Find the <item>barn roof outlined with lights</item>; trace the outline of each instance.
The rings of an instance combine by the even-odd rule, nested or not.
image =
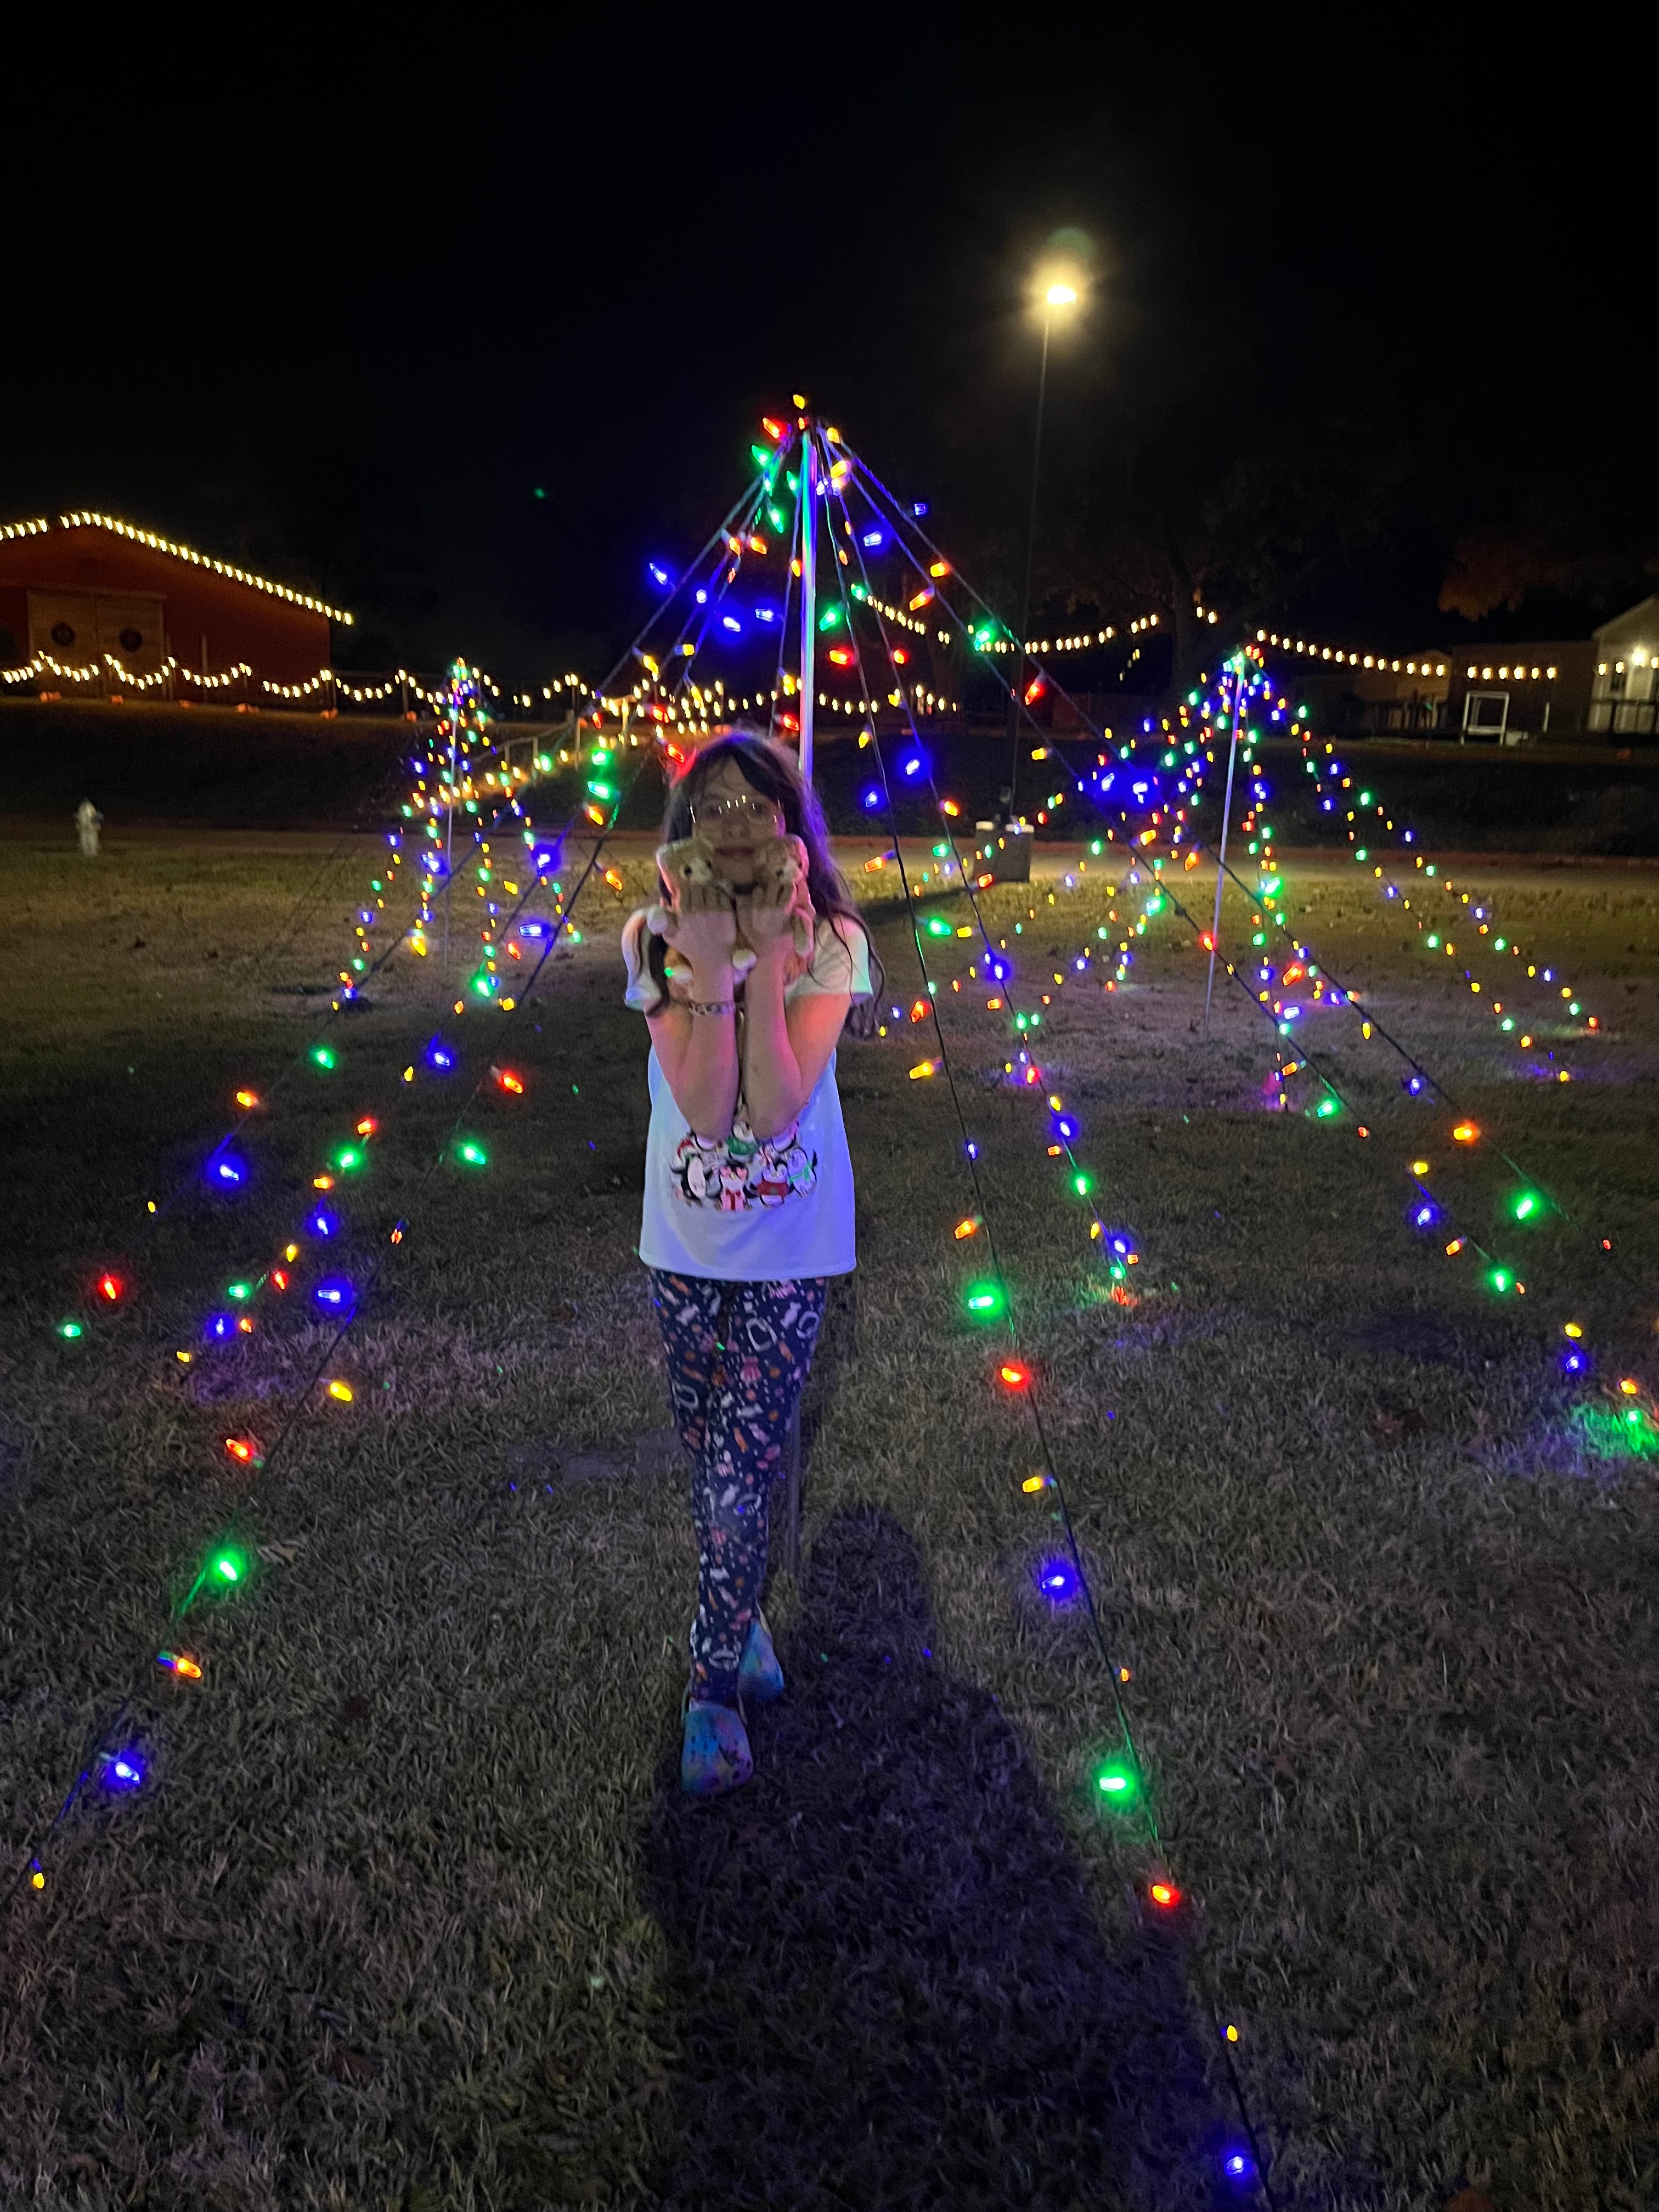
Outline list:
[[[310,685],[332,665],[331,625],[350,625],[351,614],[300,589],[280,584],[143,528],[90,509],[0,524],[0,633],[9,634],[6,673],[13,687],[32,682],[78,696],[210,696],[216,692]]]

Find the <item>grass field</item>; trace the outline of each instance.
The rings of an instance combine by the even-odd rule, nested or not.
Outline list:
[[[1634,2212],[1659,2200],[1659,1654],[1655,1459],[1613,1449],[1559,1376],[1560,1319],[1580,1321],[1607,1377],[1656,1380],[1651,1289],[1659,1248],[1659,878],[1488,867],[1498,927],[1563,968],[1604,1025],[1595,1041],[1528,1015],[1583,1079],[1541,1083],[1352,870],[1295,865],[1289,911],[1331,968],[1450,1083],[1486,1139],[1465,1158],[1348,1011],[1308,1018],[1372,1135],[1263,1106],[1272,1033],[1233,993],[1201,1034],[1202,961],[1172,915],[1150,925],[1127,990],[1048,981],[1107,921],[1106,882],[993,893],[988,909],[1048,1008],[1042,1054],[1078,1114],[1103,1212],[1136,1231],[1135,1305],[1113,1304],[1036,1100],[1003,1081],[1007,1032],[960,977],[970,947],[940,945],[941,1000],[1024,1335],[1131,1697],[1173,1867],[1195,1902],[1181,1931],[1148,1921],[1146,1838],[1102,1819],[1091,1768],[1115,1742],[1109,1689],[1075,1606],[1050,1611],[1034,1585],[1055,1532],[1019,1482],[1036,1458],[1025,1411],[990,1388],[992,1342],[963,1322],[964,1176],[944,1083],[908,1080],[917,1034],[842,1048],[840,1075],[860,1193],[860,1274],[838,1292],[808,1411],[805,1566],[768,1601],[791,1692],[757,1727],[757,1780],[730,1802],[689,1808],[674,1784],[692,1552],[634,1243],[646,1119],[642,1030],[620,1005],[617,896],[602,890],[510,1034],[522,1100],[488,1089],[462,1124],[491,1156],[476,1174],[443,1152],[459,1096],[399,1077],[439,1021],[441,976],[402,963],[250,1127],[251,1194],[228,1209],[191,1190],[141,1245],[145,1203],[190,1174],[241,1082],[267,1092],[324,1005],[374,847],[157,835],[87,866],[61,843],[0,846],[9,1011],[3,1035],[8,1380],[0,1440],[0,1836],[14,1864],[120,1693],[151,1771],[136,1796],[87,1794],[12,1906],[0,1948],[0,2204],[167,2208],[1209,2206],[1231,2118],[1195,1964],[1219,1990],[1285,2205],[1416,2208],[1476,2184],[1504,2211]],[[328,1340],[296,1305],[227,1355],[178,1364],[208,1308],[288,1236],[320,1152],[369,1111],[384,1125],[343,1208],[351,1270],[387,1265],[331,1365],[356,1402],[317,1401],[252,1480],[231,1468],[227,1433],[276,1434]],[[1505,1236],[1528,1288],[1504,1300],[1402,1224],[1412,1154],[1482,1236],[1513,1185],[1501,1144],[1564,1209]],[[190,1616],[199,1685],[155,1669],[174,1600],[227,1529],[257,1546],[245,1587]],[[101,1267],[123,1264],[134,1295],[77,1345],[50,1331]],[[896,1003],[917,986],[900,910],[872,903]],[[509,1031],[477,1012],[456,1034],[486,1060]]]

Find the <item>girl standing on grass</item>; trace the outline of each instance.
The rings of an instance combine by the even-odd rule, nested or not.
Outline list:
[[[830,855],[823,812],[792,757],[759,735],[737,730],[703,746],[672,787],[662,832],[665,846],[695,838],[712,880],[663,879],[662,905],[634,915],[623,932],[630,1005],[645,1013],[650,1032],[650,1119],[640,1256],[649,1270],[678,1431],[692,1460],[691,1505],[700,1564],[681,1765],[682,1786],[694,1796],[728,1791],[749,1778],[753,1767],[744,1708],[780,1696],[785,1683],[758,1603],[766,1566],[769,1496],[811,1363],[831,1277],[855,1268],[853,1176],[835,1077],[835,1049],[852,1008],[871,1005],[872,951],[847,885]],[[775,858],[777,839],[789,840],[800,871],[793,883],[757,879],[758,858]]]

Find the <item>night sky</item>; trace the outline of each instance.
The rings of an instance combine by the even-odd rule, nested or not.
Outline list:
[[[658,23],[608,56],[550,40],[516,53],[505,22],[393,55],[294,24],[256,64],[205,55],[153,106],[119,85],[77,90],[72,129],[32,106],[14,132],[12,175],[35,179],[14,247],[0,514],[93,504],[344,599],[362,621],[342,659],[364,666],[466,652],[517,684],[602,665],[647,605],[645,556],[687,555],[742,483],[756,416],[807,391],[1005,606],[1012,603],[1028,477],[1037,345],[1025,289],[1052,234],[1080,231],[1094,258],[1088,310],[1054,354],[1037,562],[1039,616],[1121,621],[1144,610],[1145,578],[1172,546],[1230,621],[1273,620],[1364,647],[1572,635],[1653,586],[1659,519],[1645,311],[1656,267],[1641,135],[1554,58],[1419,41],[1311,60],[1204,33],[1159,45],[1024,16],[981,37],[939,18],[904,46],[847,18],[805,40],[760,28],[711,58],[693,25]],[[1481,628],[1437,605],[1460,544]]]

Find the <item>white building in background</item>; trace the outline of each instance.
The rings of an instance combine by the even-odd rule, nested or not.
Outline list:
[[[1591,633],[1596,658],[1585,727],[1590,733],[1653,737],[1659,732],[1655,716],[1659,705],[1659,684],[1656,680],[1656,662],[1659,660],[1659,596],[1650,596]]]

